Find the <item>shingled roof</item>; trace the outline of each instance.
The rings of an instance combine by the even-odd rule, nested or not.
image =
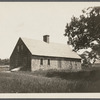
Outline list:
[[[73,51],[72,50],[67,44],[53,43],[49,42],[51,43],[47,43],[43,41],[30,39],[26,38],[21,38],[24,43],[31,53],[33,55],[43,56],[56,57],[71,58],[77,59],[81,59],[79,55]]]

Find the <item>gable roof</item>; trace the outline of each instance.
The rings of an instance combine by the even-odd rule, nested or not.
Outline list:
[[[21,38],[24,43],[31,53],[33,55],[44,56],[57,57],[70,58],[81,59],[79,55],[73,51],[71,49],[67,44],[53,43],[47,43],[43,41],[30,39],[26,38]]]

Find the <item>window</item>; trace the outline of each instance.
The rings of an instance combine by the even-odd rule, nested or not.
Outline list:
[[[17,50],[19,53],[19,46],[17,46]]]
[[[21,45],[21,50],[23,50],[23,45]]]
[[[48,65],[50,65],[50,59],[48,59]]]
[[[77,63],[75,61],[75,66],[77,66]]]
[[[72,68],[72,61],[70,61],[70,66],[69,64],[70,71]]]
[[[40,65],[43,65],[43,59],[40,60]]]

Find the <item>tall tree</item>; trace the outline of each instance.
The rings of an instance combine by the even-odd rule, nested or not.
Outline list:
[[[67,23],[65,31],[65,34],[63,35],[68,36],[68,44],[71,45],[72,45],[74,51],[79,51],[81,49],[86,49],[91,48],[91,52],[90,57],[97,57],[93,55],[100,55],[100,7],[89,7],[89,8],[82,10],[82,13],[79,18],[73,16],[71,19],[71,22],[69,23]]]

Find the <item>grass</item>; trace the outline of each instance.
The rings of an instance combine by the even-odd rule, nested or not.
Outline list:
[[[100,92],[100,70],[89,70],[87,71],[71,72],[63,70],[38,70],[40,71],[30,72],[8,72],[10,73],[4,72],[0,72],[0,93],[66,93],[73,92],[71,93],[80,92]]]
[[[48,78],[39,76],[35,76],[21,73],[0,73],[0,92],[3,93],[45,93],[58,92],[69,91],[68,87],[65,88],[64,86],[69,84],[70,82],[71,81],[61,80],[63,79]]]

